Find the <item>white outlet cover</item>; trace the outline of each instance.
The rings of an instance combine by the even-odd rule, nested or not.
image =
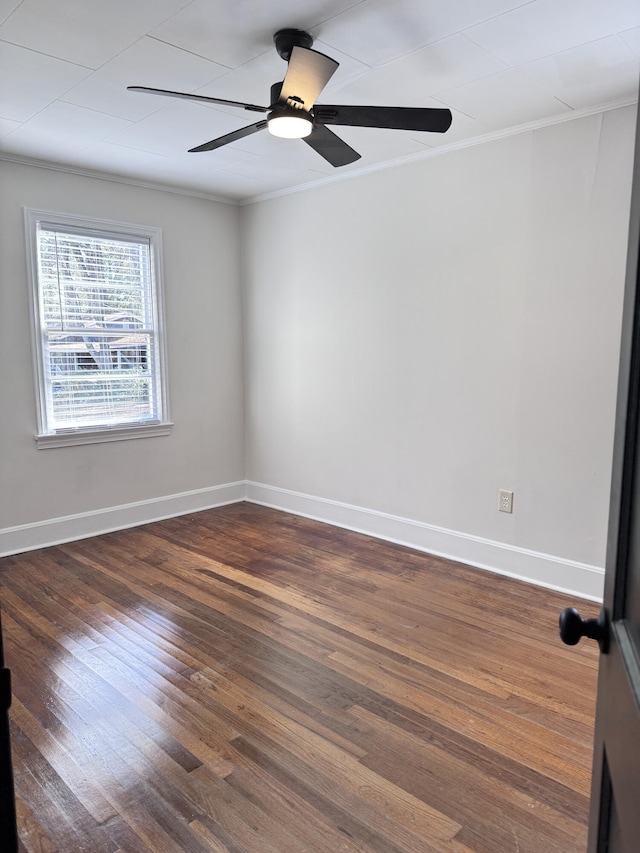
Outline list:
[[[513,513],[513,491],[505,490],[499,490],[499,511],[509,513]]]

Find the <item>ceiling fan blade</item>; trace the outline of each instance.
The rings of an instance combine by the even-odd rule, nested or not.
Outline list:
[[[313,112],[315,121],[323,125],[342,125],[397,129],[443,133],[448,130],[452,122],[452,115],[450,110],[445,108],[429,108],[333,105],[316,105]]]
[[[346,165],[354,162],[362,156],[354,150],[345,142],[328,128],[322,125],[314,126],[312,133],[303,139],[309,146],[335,167]]]
[[[229,106],[238,107],[246,110],[260,112],[268,112],[269,108],[246,103],[212,97],[179,92],[168,90],[151,88],[142,86],[128,86],[126,90],[172,97],[196,101],[212,103]]]
[[[339,66],[338,62],[323,54],[303,47],[294,46],[289,60],[287,72],[280,93],[280,102],[286,102],[289,98],[302,106],[307,112],[311,109],[317,98]]]
[[[262,120],[252,125],[247,126],[238,130],[212,140],[194,148],[190,149],[188,153],[198,153],[212,150],[236,141],[259,131],[267,127],[267,120]]]

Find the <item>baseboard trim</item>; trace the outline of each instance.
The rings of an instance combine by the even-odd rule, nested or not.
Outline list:
[[[245,499],[245,481],[234,482],[107,508],[8,528],[0,529],[0,557],[102,534],[241,501]]]
[[[593,601],[602,601],[604,578],[604,568],[581,563],[483,538],[364,508],[249,481],[246,485],[246,501],[299,515],[457,561],[485,570]]]
[[[0,557],[94,536],[242,501],[246,501],[302,516],[464,563],[478,568],[593,601],[602,601],[604,569],[585,564],[373,510],[250,481],[238,481],[230,483],[13,527],[0,529]]]

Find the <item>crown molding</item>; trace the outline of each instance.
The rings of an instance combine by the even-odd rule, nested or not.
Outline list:
[[[351,180],[380,171],[444,155],[452,152],[571,121],[637,104],[637,97],[628,97],[622,99],[577,110],[488,133],[433,148],[395,159],[353,169],[346,173],[326,176],[306,183],[240,199],[234,199],[195,189],[145,180],[64,164],[46,161],[0,152],[0,160],[55,171],[179,195],[198,198],[237,207],[241,207],[306,191],[338,182]]]
[[[274,199],[339,182],[346,181],[387,169],[444,155],[459,150],[472,147],[575,120],[637,104],[637,98],[630,97],[561,114],[557,116],[549,117],[450,143],[384,162],[352,169],[347,173],[331,175],[303,184],[278,190],[241,200],[238,205],[244,206]]]
[[[238,200],[190,188],[150,181],[78,167],[71,165],[39,160],[12,154],[0,152],[0,160],[33,167],[107,181],[147,189],[203,199],[233,206],[238,206]]]

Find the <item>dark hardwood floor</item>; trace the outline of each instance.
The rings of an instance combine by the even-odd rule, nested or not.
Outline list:
[[[206,853],[433,853],[585,853],[597,656],[595,643],[565,648],[557,637],[558,611],[570,602],[562,595],[298,517],[247,504],[230,506],[0,560],[0,593],[7,663],[13,675],[12,742],[21,846],[24,851],[55,853]],[[583,615],[596,615],[598,606],[582,603]]]

